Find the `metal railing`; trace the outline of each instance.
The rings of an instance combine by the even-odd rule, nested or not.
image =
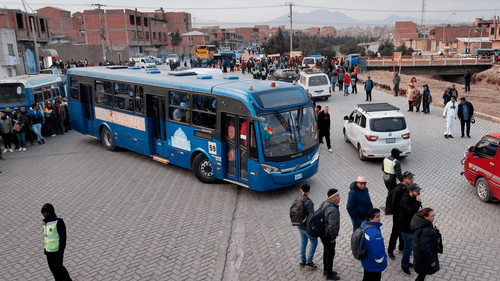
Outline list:
[[[391,66],[394,64],[398,67],[401,63],[401,66],[450,66],[473,65],[489,65],[494,64],[494,56],[486,56],[464,57],[440,56],[432,56],[422,57],[424,56],[403,57],[400,62],[393,62],[393,58],[391,55],[390,57],[386,57],[368,58],[368,67],[386,67]]]

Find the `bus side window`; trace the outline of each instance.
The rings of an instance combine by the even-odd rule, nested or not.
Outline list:
[[[254,122],[250,122],[250,126],[249,143],[249,157],[253,160],[258,161],[258,153],[256,141],[255,131]]]
[[[143,95],[143,88],[142,86],[138,86],[136,85],[135,87],[134,94],[135,112],[141,114],[142,114],[144,110]]]
[[[193,94],[192,98],[193,100],[193,119],[192,121],[193,125],[214,129],[216,128],[216,120],[215,109],[216,99],[213,97],[205,96],[201,95]]]
[[[113,100],[111,85],[111,83],[106,81],[96,81],[95,84],[95,103],[101,105],[108,106],[112,106]]]
[[[191,116],[190,107],[190,101],[188,93],[184,93],[173,91],[169,92],[169,119],[172,120],[181,122],[186,123],[190,123]]]
[[[44,99],[43,93],[42,90],[43,89],[37,88],[35,89],[34,90],[34,99],[35,103],[38,103],[43,101]]]
[[[50,89],[48,88],[44,88],[43,91],[44,100],[50,100],[52,98]]]

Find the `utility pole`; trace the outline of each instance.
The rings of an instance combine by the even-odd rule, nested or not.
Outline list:
[[[422,51],[427,51],[426,36],[426,29],[424,25],[424,11],[425,13],[426,0],[422,0],[422,6],[421,23],[421,27],[423,34],[423,41],[425,45],[425,48],[421,48],[424,50]]]
[[[100,8],[108,5],[98,4],[91,4],[91,6],[97,6],[97,10],[99,11],[99,19],[101,32],[100,34],[102,49],[103,59],[103,63],[107,62],[106,61],[106,54],[104,42],[105,38],[104,33],[104,28],[102,23],[101,14],[102,9]]]
[[[292,7],[296,4],[292,2],[288,2],[290,3],[284,3],[289,6],[290,12],[289,19],[290,17],[290,56],[293,49],[293,28]]]

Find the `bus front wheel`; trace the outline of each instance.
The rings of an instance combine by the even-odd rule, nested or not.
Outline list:
[[[215,181],[214,173],[212,165],[210,161],[204,154],[200,153],[194,159],[192,163],[192,169],[194,174],[198,180],[204,183],[211,183]]]
[[[101,140],[103,145],[107,150],[114,151],[116,148],[112,135],[108,128],[104,127],[101,131]]]

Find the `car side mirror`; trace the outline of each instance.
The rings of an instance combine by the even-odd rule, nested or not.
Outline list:
[[[474,152],[474,146],[470,146],[468,149],[469,152]]]
[[[348,116],[344,116],[343,120],[349,120],[349,117]]]

